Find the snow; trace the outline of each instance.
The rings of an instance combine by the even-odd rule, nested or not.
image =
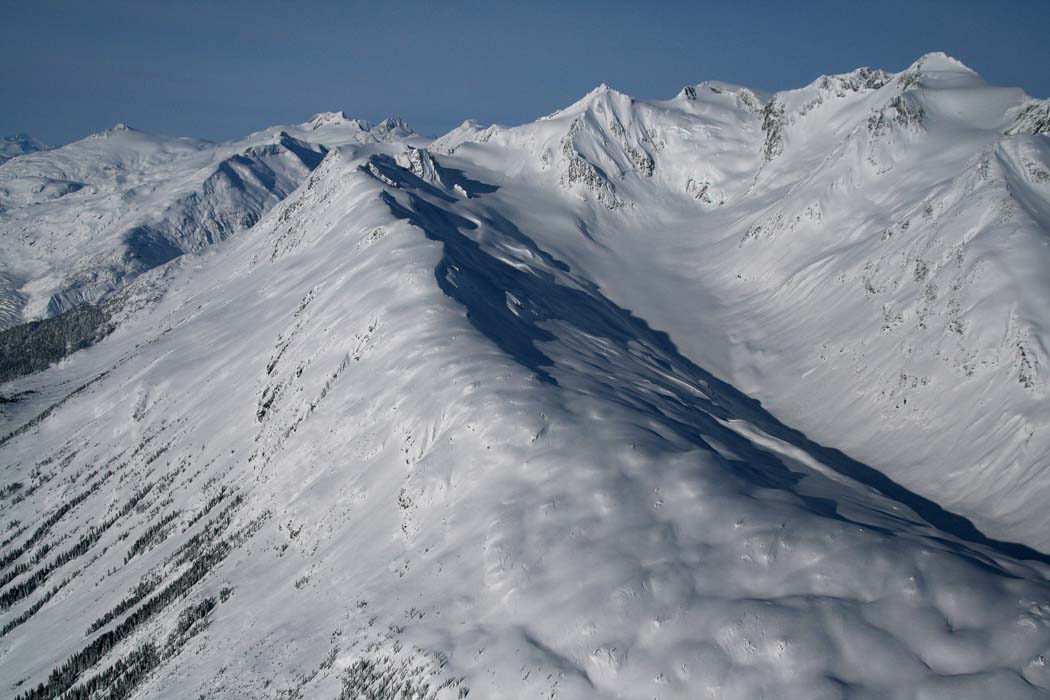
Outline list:
[[[0,164],[15,157],[29,153],[46,150],[50,147],[25,133],[20,133],[15,135],[0,137]]]
[[[467,141],[483,141],[502,128],[496,125],[487,127],[475,120],[467,119],[459,126],[446,134],[433,140],[428,146],[431,151],[448,155],[452,154],[459,145]]]
[[[505,131],[482,144],[459,145],[452,165],[501,186],[491,207],[536,235],[540,243],[599,284],[606,294],[669,332],[684,353],[733,383],[812,436],[879,468],[905,485],[971,518],[988,534],[1047,549],[1050,515],[1042,505],[1048,496],[1045,400],[1048,394],[1047,235],[1045,136],[1005,135],[1026,98],[1020,90],[979,86],[968,70],[932,55],[917,62],[920,83],[904,78],[916,75],[916,66],[886,81],[847,91],[841,76],[773,97],[786,108],[775,157],[763,161],[764,119],[722,94],[697,91],[697,101],[644,102],[600,90],[547,120]],[[630,149],[655,159],[651,176],[639,171],[629,157]],[[920,82],[947,69],[959,78],[927,89]],[[563,142],[598,174],[567,164]],[[549,194],[553,177],[569,197],[561,206]],[[1028,153],[1022,160],[1008,155],[1018,147]]]
[[[123,124],[55,150],[21,157],[0,169],[0,271],[10,287],[0,287],[1,327],[60,313],[80,303],[98,303],[145,270],[185,252],[194,251],[250,227],[264,213],[295,189],[330,146],[392,140],[414,143],[421,141],[401,120],[391,119],[374,126],[341,113],[318,114],[305,124],[270,128],[232,143],[216,144],[197,139],[156,136]]]
[[[1039,698],[1050,693],[1050,558],[1046,554],[1046,414],[1048,146],[1045,135],[1007,134],[1027,96],[978,84],[948,58],[930,54],[896,77],[855,72],[774,97],[722,87],[664,101],[641,101],[605,88],[532,125],[486,128],[470,122],[435,143],[368,138],[342,114],[347,141],[338,145],[285,127],[288,138],[329,147],[321,162],[249,229],[143,272],[111,296],[116,331],[46,371],[3,384],[0,429],[3,491],[4,555],[73,502],[14,563],[32,564],[0,589],[6,595],[92,532],[91,543],[0,613],[8,625],[59,586],[27,620],[0,637],[0,684],[14,697],[133,614],[87,629],[143,582],[160,581],[137,610],[175,581],[192,581],[165,605],[157,604],[75,684],[152,640],[162,657],[134,690],[142,698],[363,696],[371,673],[426,685],[435,697],[666,698]],[[105,149],[144,179],[184,161],[212,173],[215,145],[149,138],[149,145]],[[195,624],[179,615],[211,597],[215,607]],[[781,119],[764,118],[773,99],[784,107]]]

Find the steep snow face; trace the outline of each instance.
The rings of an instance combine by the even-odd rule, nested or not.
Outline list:
[[[740,216],[741,224],[724,220],[737,253],[716,254],[723,264],[708,271],[733,290],[725,295],[739,324],[725,326],[748,351],[736,354],[726,375],[784,415],[798,416],[797,425],[872,463],[917,489],[977,519],[984,531],[1050,548],[1050,515],[1040,504],[1050,488],[1045,406],[1050,390],[1046,356],[1050,331],[1047,231],[1050,196],[1046,136],[1013,132],[1013,111],[1026,100],[1020,91],[988,87],[969,70],[936,55],[917,64],[845,111],[816,110],[784,129],[784,152],[763,166],[752,194],[763,203]]]
[[[557,179],[560,189],[578,193],[585,203],[590,197],[609,210],[637,207],[645,192],[684,192],[703,206],[718,206],[748,190],[749,177],[759,162],[758,150],[761,134],[758,98],[754,92],[700,86],[688,88],[674,100],[663,102],[641,101],[602,85],[575,103],[532,124],[514,128],[492,127],[484,130],[467,125],[433,143],[432,151],[462,154],[464,159],[493,170],[503,169],[524,181]],[[470,148],[476,144],[488,144],[490,148]]]
[[[941,54],[930,54],[897,75],[869,69],[820,78],[804,88],[768,96],[717,82],[691,86],[666,103],[636,100],[603,86],[571,106],[533,124],[497,131],[477,140],[461,132],[449,166],[501,187],[486,203],[599,284],[613,299],[667,330],[683,352],[754,396],[806,432],[886,471],[892,478],[973,518],[985,532],[1050,550],[1050,513],[1042,505],[1050,494],[1050,441],[1045,403],[1050,392],[1050,282],[1047,278],[1050,182],[1043,104],[1016,90],[989,86],[968,68]]]
[[[147,273],[118,294],[115,333],[59,366],[7,385],[0,441],[5,549],[0,564],[0,682],[11,697],[58,697],[62,692],[159,698],[287,696],[337,697],[782,698],[1037,698],[1050,691],[1050,567],[1045,556],[984,538],[965,522],[842,455],[813,443],[680,352],[670,337],[612,298],[585,272],[538,241],[543,231],[514,207],[530,194],[460,160],[398,145],[375,144],[332,150],[299,188],[245,234]],[[595,213],[622,216],[633,208],[610,209],[588,190]],[[574,194],[549,199],[550,208],[578,211]],[[558,177],[527,186],[562,187]],[[703,207],[681,192],[682,206]]]
[[[399,119],[387,120],[375,127],[340,113],[319,114],[303,125],[267,129],[240,141],[218,145],[195,139],[155,136],[122,125],[57,150],[23,157],[0,168],[0,295],[0,328],[59,313],[82,303],[96,303],[139,273],[189,251],[194,251],[248,228],[276,203],[289,194],[320,161],[330,146],[394,141],[421,142]]]
[[[0,164],[14,157],[34,152],[48,150],[50,147],[38,141],[29,135],[24,133],[20,133],[15,135],[0,137]]]

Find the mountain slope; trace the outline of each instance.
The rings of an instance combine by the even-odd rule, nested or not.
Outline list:
[[[530,125],[488,131],[483,139],[458,141],[448,165],[502,187],[484,205],[536,234],[538,242],[600,285],[607,295],[668,331],[686,354],[758,399],[807,433],[887,472],[891,477],[976,521],[984,532],[1047,549],[1050,515],[1041,505],[1050,494],[1046,405],[1050,359],[1050,286],[1044,272],[1050,264],[1050,152],[1031,101],[1021,91],[988,86],[969,69],[943,55],[931,54],[898,75],[865,69],[819,79],[806,88],[770,96],[722,83],[693,85],[668,102],[645,102],[602,87],[569,108]]]
[[[556,695],[560,697],[913,697],[1039,697],[1050,684],[1042,654],[1050,640],[1045,558],[982,539],[962,526],[947,531],[860,478],[859,466],[783,427],[756,404],[679,354],[671,343],[505,219],[476,217],[474,206],[497,193],[489,182],[461,178],[463,193],[425,181],[382,146],[332,151],[299,190],[246,235],[201,258],[182,257],[126,289],[122,322],[108,339],[52,370],[8,386],[27,395],[8,417],[5,519],[15,521],[3,573],[28,567],[4,585],[3,683],[45,697],[98,680],[111,696],[188,697],[296,693],[345,698],[386,683],[388,696],[410,684],[437,697]],[[46,418],[24,422],[50,403]]]
[[[0,683],[10,697],[167,697],[952,698],[1042,698],[1050,694],[1050,557],[1045,554],[1039,496],[1049,487],[1037,458],[1021,461],[1026,421],[1045,420],[1044,374],[991,360],[1016,340],[995,331],[1004,309],[1014,309],[1031,366],[1039,368],[1043,329],[1046,136],[1030,130],[1031,99],[990,86],[947,57],[932,54],[899,75],[863,69],[774,96],[718,82],[687,87],[673,100],[645,103],[603,86],[566,109],[520,128],[466,124],[430,146],[375,139],[330,148],[299,186],[244,233],[145,271],[106,301],[112,333],[48,369],[2,385],[0,513]],[[989,361],[958,373],[947,351],[960,341]],[[894,400],[926,412],[907,422],[888,411]],[[878,394],[901,370],[910,374],[905,393]],[[885,303],[905,320],[886,329]],[[910,384],[920,361],[928,383]]]
[[[83,303],[96,304],[136,275],[184,253],[201,249],[253,225],[259,217],[298,186],[302,179],[319,163],[330,145],[418,139],[400,120],[391,119],[374,126],[339,113],[321,113],[302,125],[272,128],[233,143],[215,144],[195,139],[154,136],[122,125],[53,151],[22,157],[0,169],[0,242],[4,262],[0,269],[0,327],[61,313]]]

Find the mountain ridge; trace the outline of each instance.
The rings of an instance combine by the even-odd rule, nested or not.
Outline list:
[[[12,135],[0,137],[0,165],[13,158],[28,153],[43,151],[51,147],[37,140],[25,132]]]
[[[373,139],[320,146],[289,129],[251,147],[306,154],[299,181],[245,230],[143,271],[105,299],[109,334],[50,367],[2,384],[0,513],[6,523],[0,556],[0,683],[18,700],[75,696],[186,698],[231,696],[673,698],[1040,698],[1050,692],[1050,564],[1045,553],[1047,342],[1046,280],[1050,146],[1040,133],[1006,134],[1027,103],[1024,93],[935,76],[928,88],[897,73],[815,81],[776,109],[718,85],[663,101],[636,100],[607,88],[532,125],[490,128],[469,121],[435,142]],[[967,75],[935,55],[932,72]]]
[[[146,269],[244,230],[295,188],[320,159],[304,154],[311,149],[322,155],[329,144],[395,139],[414,141],[417,136],[399,119],[386,119],[377,126],[328,113],[303,124],[265,129],[238,141],[220,144],[187,137],[156,136],[123,124],[46,153],[26,156],[0,170],[0,231],[7,260],[0,273],[13,289],[0,300],[0,327],[61,313],[81,303],[96,304]]]
[[[45,672],[113,631],[118,649],[143,649],[141,671],[125,675],[132,690],[159,697],[258,692],[266,681],[321,695],[378,688],[373,666],[397,689],[407,682],[476,693],[553,691],[571,697],[644,696],[654,688],[682,697],[709,683],[741,697],[774,690],[789,698],[835,693],[831,672],[853,692],[903,697],[917,687],[933,697],[977,697],[988,689],[1034,698],[1048,681],[1033,655],[1050,637],[1038,607],[1015,602],[1041,597],[1048,571],[1038,560],[1020,561],[933,527],[902,505],[823,469],[820,455],[756,419],[738,398],[682,358],[656,334],[508,222],[473,209],[498,190],[470,199],[417,177],[377,146],[378,154],[335,149],[300,189],[249,232],[193,261],[188,255],[141,278],[126,289],[144,301],[107,339],[58,370],[66,378],[107,368],[104,376],[4,447],[6,458],[53,443],[58,452],[41,470],[69,469],[69,493],[89,493],[72,512],[113,502],[92,490],[98,456],[114,454],[136,481],[119,488],[137,549],[102,531],[97,565],[72,559],[71,597],[53,600],[16,627],[4,669],[25,668],[44,696],[85,681]],[[116,568],[101,607],[78,606],[79,578],[96,576],[96,568]],[[41,666],[38,641],[71,615],[82,621]],[[103,443],[69,441],[64,425],[86,420],[82,427],[130,449],[122,456]],[[306,670],[297,677],[275,669],[255,674],[248,648],[260,649],[271,665]],[[981,653],[958,658],[952,627],[962,627]],[[223,366],[238,380],[201,385],[190,379]],[[200,563],[180,569],[180,553],[198,532]],[[35,479],[21,509],[56,481]],[[877,610],[895,621],[889,630],[866,620]],[[46,392],[47,374],[17,385]],[[77,531],[98,516],[52,525]],[[388,183],[363,166],[375,157]],[[867,651],[863,665],[853,661],[857,643]],[[91,417],[100,401],[117,409]],[[158,525],[166,535],[151,544],[149,532]],[[8,615],[31,611],[25,598]],[[335,600],[348,612],[332,620]],[[180,484],[206,484],[202,495]],[[578,595],[561,602],[577,579]],[[212,653],[189,654],[189,643]]]

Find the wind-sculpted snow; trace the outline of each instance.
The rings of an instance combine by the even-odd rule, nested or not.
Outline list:
[[[1045,375],[1045,135],[1007,132],[1023,95],[988,87],[945,56],[932,55],[898,76],[863,69],[775,97],[720,83],[701,83],[666,102],[643,102],[602,87],[567,109],[521,128],[465,126],[435,146],[375,138],[329,149],[295,189],[246,232],[145,271],[105,304],[108,335],[47,369],[1,385],[0,426],[0,685],[13,698],[150,697],[491,698],[1037,698],[1050,696],[1050,556],[1040,551],[1047,481],[1038,461]],[[763,112],[773,99],[784,108],[773,158]],[[331,112],[302,129],[364,127]],[[595,188],[568,175],[577,160],[602,175]]]
[[[836,451],[818,446],[682,354],[670,337],[612,300],[579,270],[540,244],[536,228],[500,213],[508,188],[473,173],[471,196],[410,169],[420,154],[399,158],[399,146],[334,150],[299,189],[244,236],[140,278],[120,295],[124,316],[111,336],[46,372],[9,383],[4,390],[24,396],[4,413],[4,518],[2,682],[14,697],[220,697],[282,694],[321,697],[521,697],[1036,698],[1050,689],[1050,589],[1046,557],[1024,547],[991,541],[966,522]],[[443,173],[463,165],[431,156]]]

